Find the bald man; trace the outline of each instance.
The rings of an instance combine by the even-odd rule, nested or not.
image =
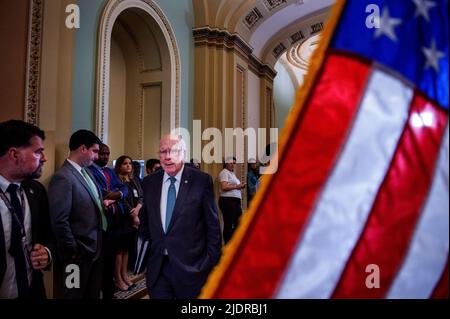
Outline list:
[[[185,145],[180,138],[168,135],[162,138],[159,145],[159,154],[162,170],[148,176],[144,180],[144,207],[141,224],[142,231],[151,244],[151,251],[146,274],[147,286],[151,299],[189,299],[197,297],[210,272],[219,260],[221,249],[221,234],[217,209],[214,198],[213,184],[211,176],[197,169],[184,165]]]

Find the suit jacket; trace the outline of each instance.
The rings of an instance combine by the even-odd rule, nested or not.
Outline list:
[[[31,215],[32,245],[38,243],[47,247],[54,256],[54,244],[50,229],[50,222],[47,195],[44,186],[37,181],[33,180],[26,180],[21,183],[22,188],[23,188],[29,204]],[[32,273],[31,294],[32,298],[46,298],[45,289],[43,279],[43,274],[41,270],[33,270]],[[0,220],[0,282],[2,282],[6,269],[6,255],[7,251],[4,240],[4,233],[1,217]]]
[[[61,168],[57,170],[51,179],[48,191],[51,223],[55,237],[60,258],[64,262],[68,262],[78,258],[86,260],[95,260],[100,256],[102,244],[102,213],[98,207],[86,181],[80,173],[66,160]],[[94,177],[90,175],[91,179],[95,183]],[[101,191],[99,188],[98,192],[101,197]]]
[[[147,270],[147,286],[150,290],[155,283],[161,268],[163,252],[167,249],[174,282],[183,287],[201,287],[206,280],[207,276],[219,259],[221,250],[221,233],[216,204],[214,199],[213,184],[211,176],[191,167],[185,166],[181,179],[176,201],[171,220],[168,227],[167,233],[164,233],[161,220],[160,207],[162,184],[164,174],[163,170],[148,176],[144,180],[144,206],[141,223],[142,233],[146,239],[150,241],[150,253]]]
[[[123,200],[127,197],[128,193],[128,187],[123,183],[112,169],[106,166],[106,170],[107,170],[111,179],[110,184],[111,191],[120,191],[123,195],[122,199],[116,202],[122,214],[124,214],[124,205]],[[105,197],[108,192],[107,182],[105,176],[101,170],[102,168],[94,164],[89,167],[89,169],[94,177],[97,184],[102,192],[102,196]],[[111,223],[111,217],[113,216],[108,216],[108,222]]]

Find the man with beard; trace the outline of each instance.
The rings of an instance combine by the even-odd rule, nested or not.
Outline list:
[[[96,186],[94,177],[87,168],[98,158],[99,146],[101,142],[93,132],[86,130],[80,130],[72,134],[69,143],[70,154],[62,166],[55,173],[51,179],[48,190],[49,196],[50,216],[58,247],[59,257],[55,273],[56,288],[62,288],[64,292],[64,298],[92,298],[96,299],[100,298],[100,294],[102,278],[102,239],[107,227],[101,190]],[[72,277],[79,273],[79,278]],[[77,273],[70,269],[78,269]],[[76,281],[77,285],[69,284]]]
[[[113,280],[115,256],[115,253],[113,245],[114,239],[114,218],[115,214],[123,214],[124,210],[123,205],[123,199],[128,195],[128,189],[117,176],[113,169],[107,167],[110,156],[110,150],[107,144],[102,144],[99,146],[98,159],[89,168],[98,186],[101,190],[103,197],[103,201],[106,211],[106,215],[108,223],[108,228],[103,239],[103,248],[104,264],[102,290],[103,292],[103,299],[112,299],[114,286]]]
[[[45,161],[43,141],[45,137],[44,132],[35,126],[18,120],[11,120],[0,123],[0,299],[7,298],[36,298],[40,299],[46,297],[42,271],[49,269],[52,260],[50,249],[50,224],[46,191],[42,185],[33,179],[41,177],[42,167]]]

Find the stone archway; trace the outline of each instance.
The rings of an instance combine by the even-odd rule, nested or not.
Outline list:
[[[136,159],[154,157],[160,135],[179,125],[180,104],[179,100],[180,90],[180,59],[174,33],[167,19],[159,7],[152,0],[111,0],[105,7],[101,18],[99,34],[98,52],[96,106],[96,130],[99,137],[111,146],[112,158],[125,153]]]

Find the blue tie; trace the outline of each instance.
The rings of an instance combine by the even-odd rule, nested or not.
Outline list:
[[[176,191],[175,186],[176,178],[172,177],[169,178],[171,183],[168,190],[167,199],[166,210],[165,229],[166,234],[167,232],[172,215],[176,200]]]
[[[24,225],[24,213],[18,197],[17,192],[19,186],[15,184],[10,184],[7,189],[10,195],[11,203],[17,217],[12,216],[11,242],[9,252],[14,259],[14,263],[16,275],[16,281],[19,298],[30,298],[30,290],[29,286],[25,253],[22,244],[22,225]]]

